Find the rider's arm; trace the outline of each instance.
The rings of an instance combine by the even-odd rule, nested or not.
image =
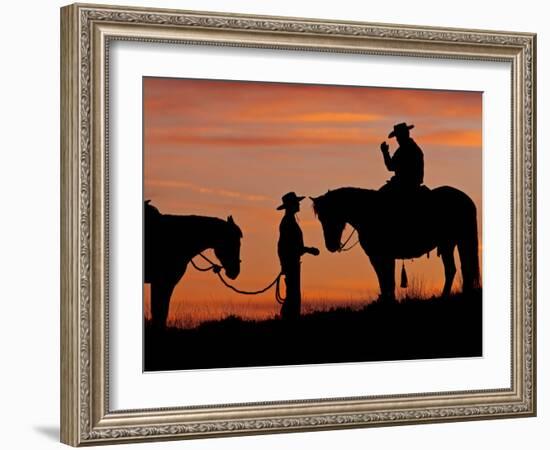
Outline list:
[[[391,172],[395,172],[395,165],[394,165],[392,157],[390,156],[389,147],[385,142],[380,146],[380,150],[382,150],[382,154],[384,157],[384,164],[386,164],[387,169]]]

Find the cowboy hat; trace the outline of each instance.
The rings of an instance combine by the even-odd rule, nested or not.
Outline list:
[[[394,125],[393,130],[388,136],[388,138],[394,137],[398,134],[400,134],[414,128],[414,125],[408,125],[405,123],[401,123]]]
[[[289,192],[282,197],[282,204],[275,209],[280,210],[286,209],[289,206],[298,203],[304,199],[306,197],[302,196],[297,196],[295,192]]]

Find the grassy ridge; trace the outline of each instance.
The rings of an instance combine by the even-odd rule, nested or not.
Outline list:
[[[395,304],[370,303],[360,310],[341,308],[304,315],[296,323],[287,323],[278,319],[254,321],[231,317],[216,322],[206,322],[193,329],[168,328],[164,333],[154,332],[149,323],[145,324],[144,354],[146,371],[239,367],[348,362],[482,356],[482,311],[481,290],[467,296],[458,294],[448,298],[433,298],[429,300],[407,299]]]

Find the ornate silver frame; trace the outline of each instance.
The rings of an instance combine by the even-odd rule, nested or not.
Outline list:
[[[342,428],[529,416],[536,414],[535,265],[535,134],[536,38],[534,34],[318,20],[75,4],[61,9],[61,233],[61,441],[74,446],[154,440],[320,430]],[[107,272],[105,263],[108,252],[106,229],[108,199],[106,195],[108,127],[106,68],[110,41],[117,39],[336,52],[505,61],[512,66],[512,249],[512,383],[508,389],[415,394],[393,396],[262,403],[154,410],[110,411],[108,391]]]

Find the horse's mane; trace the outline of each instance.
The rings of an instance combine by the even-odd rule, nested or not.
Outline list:
[[[227,220],[216,217],[196,215],[184,215],[168,214],[162,213],[148,201],[143,202],[145,203],[145,212],[153,217],[162,217],[163,220],[174,221],[181,223],[186,223],[194,227],[202,228],[203,227],[221,227],[232,231],[242,238],[243,234],[241,229],[233,220],[230,215]]]
[[[330,208],[336,206],[347,206],[350,204],[356,204],[357,201],[366,200],[378,191],[368,189],[353,187],[343,187],[328,191],[325,194],[313,199],[313,209],[316,216],[317,216],[322,208]]]

